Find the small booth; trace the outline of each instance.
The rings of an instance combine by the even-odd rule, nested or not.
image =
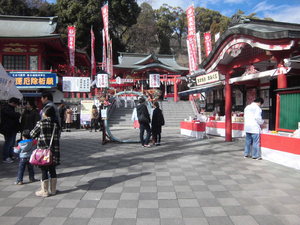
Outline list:
[[[195,121],[181,121],[180,124],[180,133],[187,136],[194,137],[197,139],[201,139],[205,136],[206,128],[206,123],[204,122],[197,121],[193,120]]]

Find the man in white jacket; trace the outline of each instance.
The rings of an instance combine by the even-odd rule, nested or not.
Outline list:
[[[246,135],[246,140],[244,153],[244,157],[251,157],[258,160],[261,159],[260,142],[261,125],[265,124],[263,119],[261,115],[262,111],[261,107],[264,101],[262,98],[256,98],[253,103],[252,103],[245,108],[244,113],[244,128]],[[251,152],[251,145],[252,147],[252,155]]]

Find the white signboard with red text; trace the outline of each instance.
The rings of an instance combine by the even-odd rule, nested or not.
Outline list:
[[[149,74],[149,84],[150,88],[155,88],[160,87],[160,75],[158,74]]]
[[[96,86],[99,88],[105,88],[109,87],[108,74],[97,74],[97,81]]]

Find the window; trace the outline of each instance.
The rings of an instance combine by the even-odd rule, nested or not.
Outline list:
[[[24,55],[4,55],[3,58],[3,65],[5,69],[10,70],[25,70],[27,69],[26,64],[26,56]]]

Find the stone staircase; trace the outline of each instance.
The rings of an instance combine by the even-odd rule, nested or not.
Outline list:
[[[182,101],[174,102],[172,98],[171,100],[161,102],[160,107],[162,110],[164,115],[165,121],[165,127],[174,127],[179,128],[180,126],[180,121],[184,121],[182,120],[187,119],[191,116],[194,117],[195,114],[194,114],[191,103],[188,101]]]
[[[159,102],[164,115],[165,121],[165,126],[163,127],[175,128],[179,128],[180,126],[180,121],[182,121],[189,118],[189,116],[194,116],[194,114],[191,103],[188,101],[184,101],[174,102],[173,99],[169,99],[161,102]],[[110,117],[109,121],[110,127],[132,127],[133,129],[133,123],[131,120],[132,113],[134,109],[128,106],[126,109],[123,104],[119,108],[115,108]]]

